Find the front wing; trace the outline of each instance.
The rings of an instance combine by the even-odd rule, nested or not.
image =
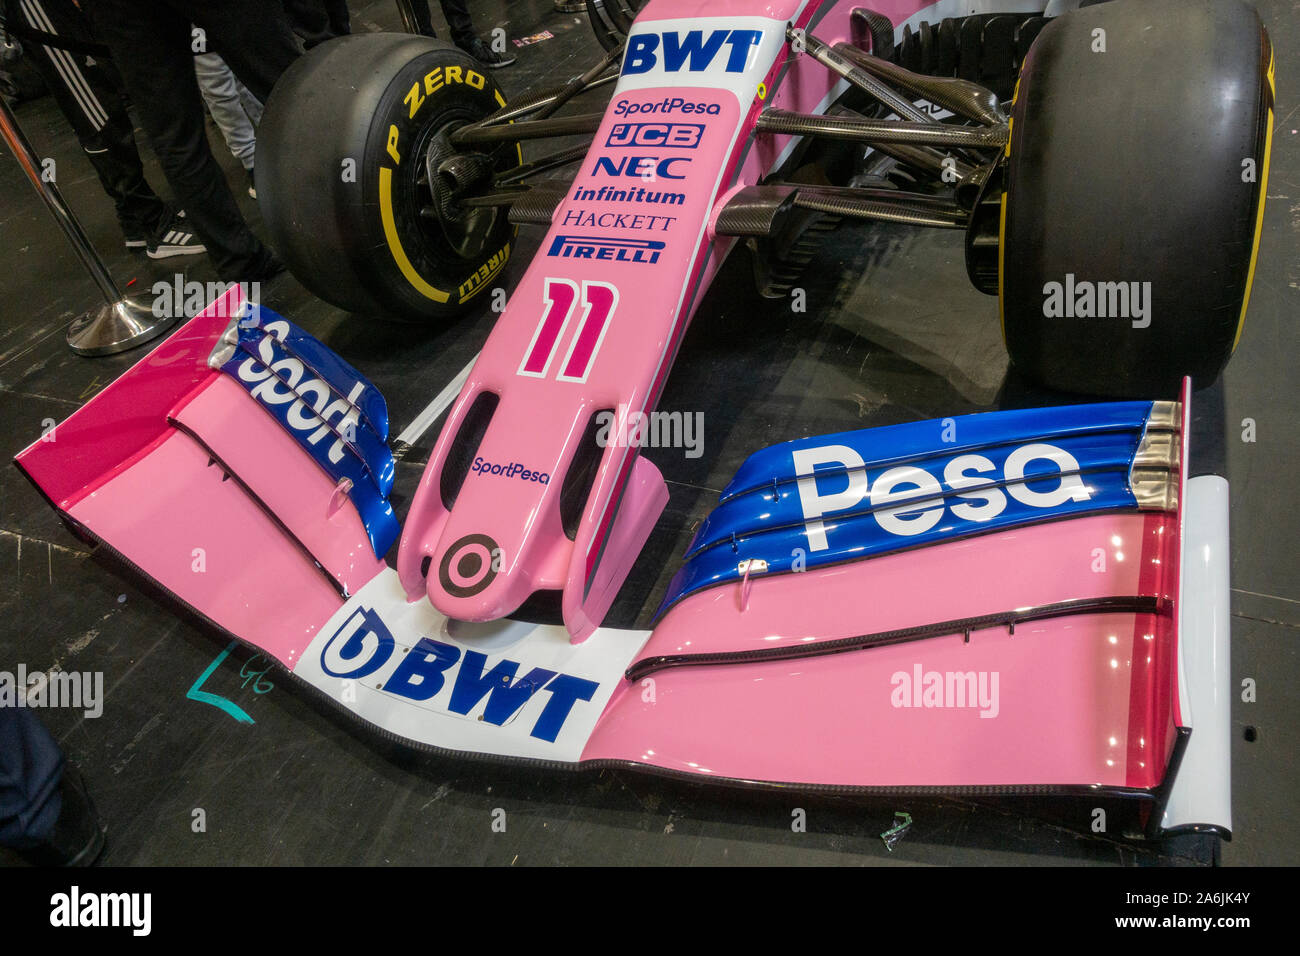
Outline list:
[[[1227,486],[1220,477],[1187,478],[1188,388],[1177,402],[1131,402],[983,414],[805,439],[758,452],[746,462],[698,533],[650,632],[602,627],[577,644],[563,625],[454,621],[408,591],[382,556],[390,543],[386,411],[357,372],[270,312],[246,308],[233,289],[16,460],[77,534],[97,543],[211,625],[266,654],[339,707],[412,745],[471,756],[571,767],[630,767],[720,781],[831,790],[1121,794],[1150,801],[1152,829],[1230,829],[1228,653]]]

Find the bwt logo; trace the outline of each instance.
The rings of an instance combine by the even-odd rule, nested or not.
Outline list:
[[[655,147],[693,149],[698,148],[705,126],[697,124],[644,123],[619,123],[614,126],[608,137],[605,145],[609,147]]]
[[[996,464],[980,454],[964,454],[949,461],[943,469],[943,484],[929,472],[916,466],[894,467],[881,474],[869,485],[865,462],[855,450],[840,444],[793,451],[793,459],[799,497],[811,551],[825,550],[828,546],[823,516],[853,509],[868,499],[874,519],[886,533],[903,536],[918,535],[935,527],[949,507],[954,517],[964,521],[987,522],[1003,512],[1008,504],[1007,495],[1021,504],[1040,509],[1053,508],[1070,501],[1086,501],[1092,497],[1078,472],[1079,462],[1063,448],[1039,442],[1017,448],[1008,455],[1001,471],[1006,484],[999,488]],[[847,488],[825,493],[818,489],[817,467],[832,464],[841,480],[847,479]],[[1050,491],[1035,490],[1020,482],[1048,479],[1059,474],[1059,484]],[[1055,472],[1026,474],[1029,463],[1040,460],[1051,462]],[[962,502],[949,505],[942,496],[953,493]],[[914,502],[885,507],[908,498]]]
[[[680,180],[686,177],[673,171],[676,164],[689,164],[692,160],[688,157],[670,157],[662,159],[652,156],[626,156],[616,160],[609,157],[597,157],[595,165],[591,173],[592,177],[601,173],[614,177],[624,176],[650,180],[658,178]]]
[[[395,667],[388,668],[397,644],[381,618],[371,609],[357,608],[332,636],[321,651],[320,666],[325,673],[336,678],[357,680],[384,670],[388,673],[379,690],[415,702],[430,702],[449,687],[444,706],[448,712],[466,717],[486,700],[481,720],[499,726],[506,724],[539,692],[550,694],[530,732],[531,737],[554,743],[577,701],[591,701],[599,688],[599,683],[535,666],[522,677],[516,676],[521,664],[502,658],[489,669],[487,655],[424,637],[399,659]]]
[[[620,261],[651,264],[657,262],[665,245],[663,241],[648,240],[599,238],[564,235],[557,235],[546,254],[553,257]]]
[[[643,33],[629,37],[622,73],[626,75],[644,74],[661,65],[665,72],[703,72],[709,69],[721,51],[726,48],[724,72],[741,73],[745,71],[752,53],[762,40],[762,32],[754,30],[712,30],[706,38],[702,29],[685,32]]]

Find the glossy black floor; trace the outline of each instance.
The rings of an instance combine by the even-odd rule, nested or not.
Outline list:
[[[103,671],[107,698],[101,719],[47,710],[45,720],[88,779],[109,832],[105,863],[616,864],[1186,864],[1209,858],[1202,842],[1161,847],[1089,830],[1093,802],[874,799],[720,790],[626,772],[571,774],[435,758],[403,751],[375,739],[264,669],[267,665],[173,614],[74,542],[15,468],[0,468],[0,666]],[[807,312],[755,295],[746,252],[734,256],[704,301],[662,399],[662,408],[705,412],[705,454],[694,460],[664,449],[647,452],[669,480],[671,502],[610,617],[612,625],[645,624],[696,522],[747,453],[801,435],[1041,402],[1008,376],[993,300],[974,291],[965,278],[959,234],[847,226],[835,234],[806,278]],[[1208,402],[1226,401],[1226,452],[1233,491],[1234,680],[1256,679],[1258,701],[1234,703],[1234,839],[1221,850],[1223,863],[1295,863],[1300,602],[1296,555],[1300,524],[1293,501],[1300,432],[1294,319],[1300,308],[1300,91],[1293,65],[1300,59],[1300,6],[1290,0],[1259,0],[1278,55],[1278,107],[1263,240],[1249,321],[1237,355]],[[97,294],[8,154],[0,156],[0,402],[0,452],[8,458],[140,357],[78,358],[64,346],[64,328]],[[415,328],[342,313],[287,279],[264,291],[268,304],[304,326],[372,377],[388,397],[395,433],[408,423],[480,347],[493,321],[486,308],[447,328]],[[49,98],[20,106],[19,117],[40,154],[57,159],[60,186],[120,281],[142,291],[183,267],[189,278],[214,278],[206,261],[150,261],[126,254],[105,197]],[[526,47],[499,79],[511,94],[579,71],[597,51],[584,17],[554,13],[550,0],[473,5],[482,32],[501,25],[514,37],[550,31],[554,37]],[[403,513],[437,428],[425,434],[399,469],[397,505]],[[355,30],[394,29],[398,21],[391,3],[353,4]],[[217,707],[186,697],[202,678],[202,689],[229,698],[256,721],[242,724]],[[914,826],[891,853],[880,839],[897,810],[910,812]],[[506,284],[517,280],[541,233],[526,230]],[[214,133],[214,149],[236,185],[243,179]],[[491,829],[497,807],[507,812],[506,833]],[[1256,442],[1240,440],[1246,418],[1255,420]],[[806,833],[791,828],[798,808],[806,812]],[[250,221],[258,222],[255,202],[240,198]],[[199,809],[207,829],[194,832]]]

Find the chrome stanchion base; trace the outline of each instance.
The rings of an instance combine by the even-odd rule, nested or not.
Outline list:
[[[178,318],[159,318],[154,315],[151,306],[128,296],[114,303],[101,305],[88,311],[71,324],[67,333],[68,346],[77,354],[88,356],[100,356],[120,353],[141,345],[163,334],[177,322]]]

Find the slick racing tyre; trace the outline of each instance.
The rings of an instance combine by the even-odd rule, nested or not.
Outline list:
[[[630,31],[633,21],[646,0],[586,0],[586,8],[591,25],[598,41],[605,50],[612,50],[622,45]]]
[[[487,116],[505,104],[503,95],[481,64],[447,43],[411,34],[372,34],[343,37],[321,45],[287,70],[269,98],[258,135],[257,180],[259,203],[274,247],[300,282],[320,297],[344,309],[414,321],[440,320],[456,315],[493,284],[508,260],[515,234],[504,207],[465,209],[454,200],[466,177],[489,186],[492,172],[519,165],[520,149],[513,142],[482,153],[460,155],[454,177],[443,164],[455,154],[446,137],[454,129]]]
[[[1207,386],[1225,366],[1241,335],[1258,246],[1271,141],[1273,67],[1271,45],[1256,13],[1238,0],[1117,0],[1071,12],[1047,24],[1026,56],[1014,100],[1001,214],[998,275],[1003,334],[1012,362],[1031,378],[1052,388],[1101,396],[1172,396],[1184,374]]]

